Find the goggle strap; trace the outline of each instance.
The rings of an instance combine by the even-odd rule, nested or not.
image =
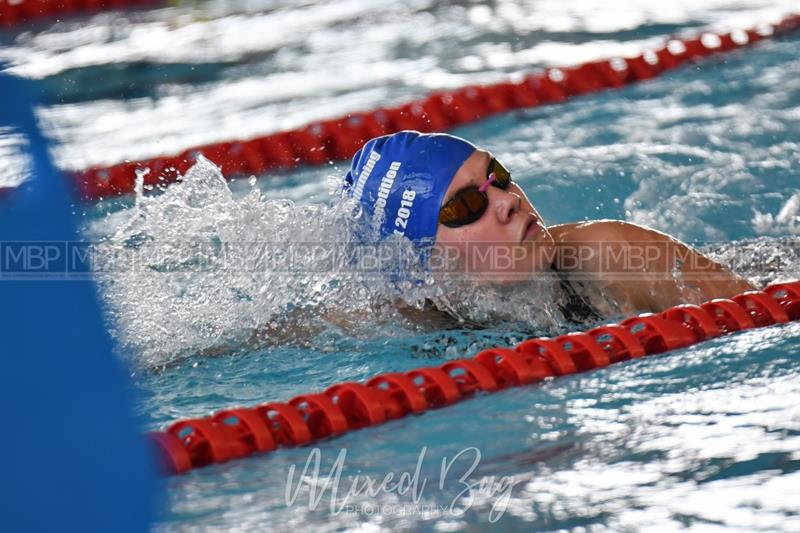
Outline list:
[[[485,193],[488,188],[493,181],[495,181],[496,177],[496,176],[495,172],[491,172],[488,177],[486,181],[482,184],[480,186],[478,189],[480,192]]]

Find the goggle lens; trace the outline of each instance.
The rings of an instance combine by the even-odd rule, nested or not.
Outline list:
[[[471,186],[459,191],[440,209],[439,222],[448,227],[454,228],[473,223],[482,216],[488,207],[489,202],[488,195],[477,187]],[[491,179],[491,185],[504,190],[511,184],[511,174],[505,167],[492,157],[487,168],[487,179]]]
[[[494,157],[490,161],[487,171],[487,176],[494,174],[496,179],[490,184],[504,190],[510,185],[511,179],[511,173],[498,161]]]

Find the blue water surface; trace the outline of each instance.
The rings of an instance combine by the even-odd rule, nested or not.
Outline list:
[[[165,527],[185,523],[225,526],[235,523],[279,529],[296,526],[335,530],[365,526],[435,531],[469,529],[508,531],[626,531],[713,528],[736,531],[791,531],[800,524],[797,507],[799,424],[798,352],[800,331],[795,324],[731,335],[679,351],[543,384],[472,399],[455,406],[320,442],[321,478],[326,478],[342,449],[347,451],[338,491],[348,490],[347,476],[370,476],[378,481],[388,474],[414,473],[423,453],[419,478],[428,481],[420,499],[385,491],[375,497],[355,496],[332,512],[330,491],[314,506],[305,490],[290,507],[284,499],[290,465],[305,466],[311,447],[277,451],[265,457],[212,467],[167,481],[173,502],[163,518]],[[797,188],[797,109],[800,91],[796,82],[798,39],[791,38],[671,73],[655,81],[554,106],[495,118],[457,131],[509,161],[529,195],[549,223],[598,218],[638,219],[697,243],[758,237],[752,222],[753,211],[776,212]],[[181,416],[196,416],[221,407],[287,398],[346,380],[364,380],[380,372],[405,370],[470,355],[491,344],[508,346],[525,335],[499,323],[494,330],[458,330],[432,336],[437,347],[419,336],[334,343],[329,351],[284,347],[216,359],[199,360],[140,379],[149,394],[146,409],[156,426]],[[477,488],[491,478],[514,481],[507,504],[496,522],[492,510],[503,491]],[[766,166],[761,155],[777,151],[787,164]],[[458,481],[476,457],[477,448],[481,460],[466,482]],[[460,455],[461,460],[442,477],[441,460],[451,461]],[[319,172],[308,170],[300,181],[317,179]],[[474,503],[464,498],[467,485],[474,491]]]

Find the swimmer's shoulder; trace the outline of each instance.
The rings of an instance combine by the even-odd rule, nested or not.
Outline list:
[[[625,272],[640,264],[630,261],[630,256],[635,250],[640,255],[646,252],[642,245],[669,246],[665,249],[655,248],[660,252],[668,251],[681,243],[672,237],[647,227],[625,221],[609,219],[602,219],[554,226],[549,228],[554,239],[556,249],[555,266],[557,270],[564,272],[592,274],[595,282],[603,280],[613,273]],[[650,264],[649,268],[661,272],[666,271],[667,266]],[[657,257],[665,261],[667,254],[659,253]],[[637,273],[642,268],[637,266]]]
[[[444,330],[475,326],[475,324],[462,319],[460,320],[455,318],[448,313],[439,309],[431,300],[426,300],[422,308],[413,307],[399,299],[394,302],[395,309],[412,325],[414,325],[425,331],[433,331]]]
[[[629,241],[676,240],[670,236],[648,227],[625,221],[612,219],[601,219],[589,221],[554,225],[547,227],[556,243],[584,243],[616,241]]]

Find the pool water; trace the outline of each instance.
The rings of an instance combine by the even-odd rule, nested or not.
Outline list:
[[[363,529],[542,531],[798,531],[800,525],[800,324],[790,324],[737,333],[678,351],[469,400],[456,405],[301,447],[202,469],[163,480],[166,497],[156,529],[328,530]],[[0,35],[0,56],[15,72],[42,80],[41,118],[57,141],[56,162],[68,169],[174,153],[193,145],[263,134],[419,96],[436,89],[498,80],[547,65],[563,65],[640,50],[670,34],[756,25],[797,7],[793,2],[676,1],[665,7],[648,2],[364,2],[204,2],[164,9],[100,15]],[[339,272],[293,273],[243,269],[229,262],[201,263],[203,249],[267,239],[280,242],[336,239],[332,223],[343,215],[327,205],[347,163],[227,183],[212,166],[202,164],[167,192],[140,190],[138,195],[75,208],[87,237],[97,241],[101,261],[126,256],[138,267],[100,272],[99,281],[111,328],[141,394],[137,408],[147,429],[229,407],[286,399],[340,382],[467,357],[488,346],[514,344],[529,336],[585,329],[554,317],[540,294],[468,294],[477,315],[493,318],[479,327],[419,328],[374,303],[384,290]],[[650,82],[486,120],[455,131],[491,151],[510,168],[548,224],[603,218],[623,219],[650,226],[690,242],[760,285],[800,277],[800,37],[796,34],[677,70]],[[317,305],[360,313],[349,327],[301,314],[295,329],[280,318]],[[24,167],[13,155],[17,140],[0,132],[3,179],[25,180]],[[416,490],[402,490],[390,483],[368,495],[358,480],[417,479]],[[315,504],[311,490],[341,465],[337,500],[327,490]],[[279,342],[253,342],[252,333],[268,323],[289,329]],[[316,458],[321,472],[298,485],[299,473]]]

